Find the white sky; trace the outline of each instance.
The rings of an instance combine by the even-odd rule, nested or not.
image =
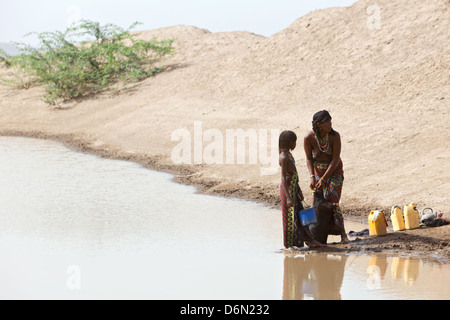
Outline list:
[[[37,32],[65,30],[68,24],[80,18],[97,21],[102,24],[111,23],[127,28],[135,21],[144,22],[135,30],[147,30],[176,25],[191,25],[209,30],[213,32],[230,31],[247,31],[267,36],[271,35],[285,28],[298,18],[314,10],[332,7],[352,5],[357,0],[1,0],[0,10],[0,42],[30,42],[32,39],[22,37],[29,32]]]

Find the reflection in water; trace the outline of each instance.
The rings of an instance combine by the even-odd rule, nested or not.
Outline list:
[[[448,299],[450,295],[450,265],[439,265],[411,258],[389,257],[385,255],[367,256],[357,256],[286,253],[284,260],[284,275],[282,299],[287,300],[313,299],[317,300],[364,299]]]
[[[409,286],[414,285],[414,282],[418,280],[421,260],[409,258],[394,257],[390,259],[391,268],[390,266],[390,275],[391,279],[398,280],[403,279],[405,284]],[[388,257],[381,255],[383,256],[376,256],[370,257],[367,272],[369,275],[367,282],[368,288],[377,289],[381,289],[383,280],[387,281],[386,276],[388,269]]]
[[[385,256],[370,256],[369,259],[369,265],[367,268],[367,273],[369,276],[367,280],[367,287],[370,289],[381,289],[381,280],[385,278],[387,267],[387,260]]]
[[[402,279],[403,277],[404,282],[411,285],[417,280],[419,276],[420,266],[420,260],[408,258],[408,259],[397,257],[393,257],[391,265],[391,277],[394,279]]]
[[[326,300],[338,300],[342,298],[340,292],[342,284],[346,262],[348,258],[347,256],[327,255],[298,255],[286,254],[284,261],[284,273],[283,300],[299,300],[303,299]]]

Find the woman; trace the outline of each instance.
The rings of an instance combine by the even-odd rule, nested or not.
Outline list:
[[[297,212],[303,209],[301,202],[304,198],[298,182],[298,174],[293,156],[290,151],[295,149],[296,145],[297,137],[295,133],[291,131],[284,131],[280,134],[279,141],[279,163],[281,167],[281,173],[280,196],[283,220],[283,236],[285,248],[296,247],[303,247],[305,241],[309,248],[322,247],[322,244],[314,240],[308,228],[301,225]]]
[[[339,205],[344,177],[343,164],[340,157],[341,149],[341,139],[339,133],[332,129],[331,115],[325,110],[315,113],[312,123],[313,129],[304,137],[304,148],[306,156],[307,165],[310,175],[310,188],[321,193],[324,199],[331,203],[333,214],[332,224],[333,228],[338,230],[343,243],[348,243],[348,238],[345,231],[343,215]]]

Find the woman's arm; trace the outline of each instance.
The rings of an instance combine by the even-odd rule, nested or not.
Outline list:
[[[310,137],[310,134],[309,134],[305,136],[304,141],[304,149],[306,157],[306,162],[310,177],[310,186],[311,190],[314,190],[315,186],[314,171],[314,164],[313,155],[312,153],[313,149],[311,145],[309,137]]]

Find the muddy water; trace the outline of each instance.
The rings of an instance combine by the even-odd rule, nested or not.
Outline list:
[[[0,137],[0,292],[1,299],[277,299],[450,299],[450,266],[434,264],[418,260],[378,256],[356,256],[313,254],[302,252],[284,252],[281,248],[282,240],[280,212],[255,203],[196,194],[194,188],[173,183],[170,175],[145,169],[134,163],[104,159],[75,152],[56,142],[12,137]],[[347,225],[347,229],[359,230],[360,225]]]

